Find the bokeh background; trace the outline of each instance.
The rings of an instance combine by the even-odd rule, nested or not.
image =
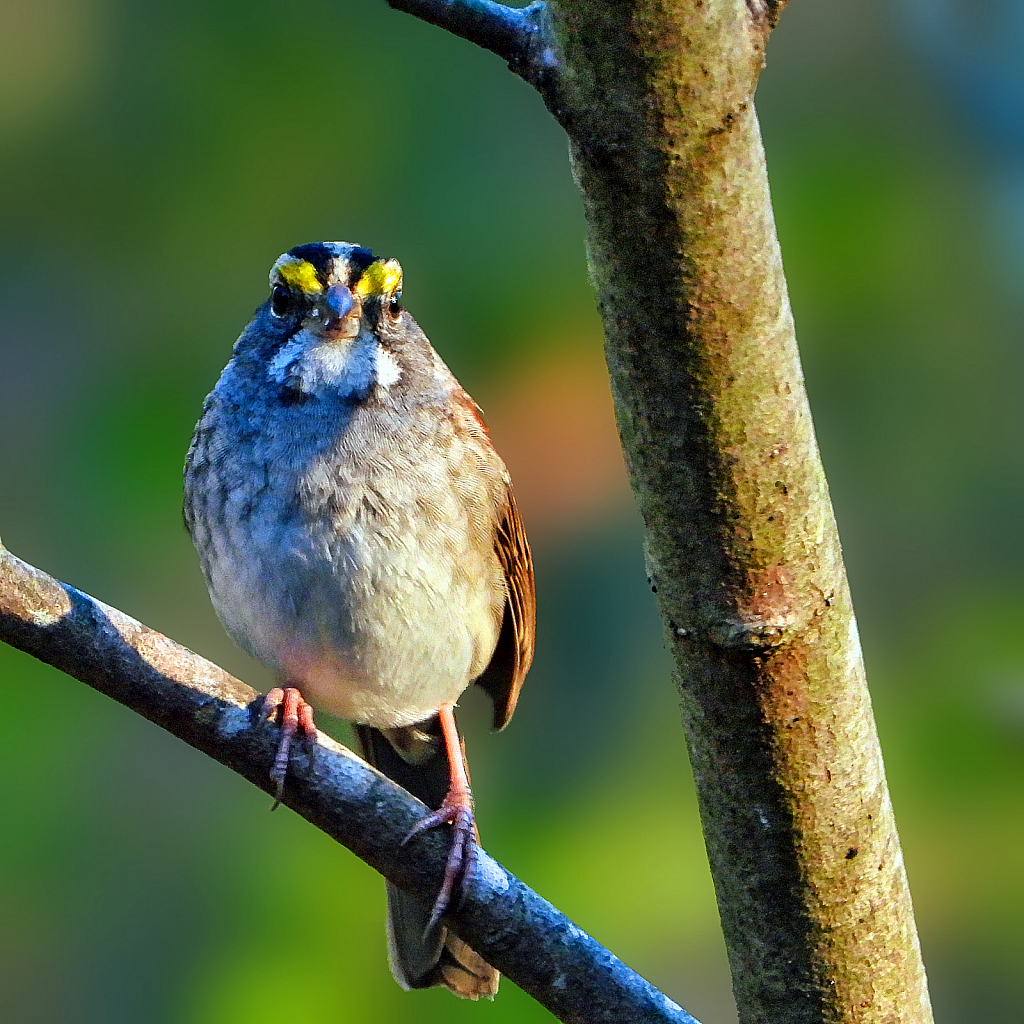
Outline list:
[[[489,851],[707,1024],[736,1019],[672,686],[614,433],[582,243],[583,225],[561,134],[533,93],[492,56],[372,0],[126,2],[122,0],[7,0],[0,50],[0,535],[15,553],[172,636],[262,688],[267,675],[226,641],[212,613],[179,512],[181,463],[196,416],[281,251],[305,240],[347,238],[404,262],[407,304],[485,411],[512,471],[535,549],[540,609],[537,660],[512,727],[490,737],[482,698],[463,708],[482,831]],[[1024,595],[1022,591],[1024,195],[1024,5],[1018,0],[793,1],[772,40],[758,99],[810,395],[847,556],[938,1021],[1020,1024],[1024,953]],[[540,1021],[552,1018],[506,980],[494,1005],[463,1005],[442,992],[402,994],[386,972],[383,883],[361,862],[235,776],[100,695],[12,650],[0,647],[0,1019],[16,1024],[288,1024],[293,1021]]]

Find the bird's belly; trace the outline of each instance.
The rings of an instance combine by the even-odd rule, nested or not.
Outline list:
[[[464,550],[458,556],[412,545],[383,552],[334,533],[321,544],[288,545],[279,536],[266,547],[250,536],[235,558],[226,550],[219,566],[210,565],[208,579],[216,610],[232,640],[275,670],[282,681],[297,686],[314,706],[344,719],[385,729],[418,723],[434,714],[442,703],[453,702],[488,663],[496,644],[505,598],[503,577],[495,559]]]
[[[455,703],[470,680],[442,670],[416,678],[397,679],[394,674],[385,672],[366,672],[365,667],[349,656],[349,651],[328,648],[318,651],[305,650],[287,654],[283,676],[298,687],[311,704],[343,719],[383,729],[415,724],[433,716],[443,703]]]

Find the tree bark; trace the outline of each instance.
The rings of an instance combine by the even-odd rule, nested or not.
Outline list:
[[[606,352],[619,429],[634,494],[646,525],[646,560],[675,661],[684,726],[742,1023],[928,1022],[932,1019],[908,886],[869,699],[850,592],[804,387],[753,98],[770,30],[784,5],[756,0],[553,0],[510,16],[489,5],[506,30],[496,50],[517,74],[534,84],[569,136],[571,160],[586,212],[588,260],[606,335]],[[433,0],[430,20],[462,36],[462,12],[481,5]],[[394,6],[419,14],[417,0],[391,0]]]
[[[676,663],[683,715],[741,1021],[926,1021],[931,1019],[905,873],[869,700],[853,609],[801,372],[753,98],[763,58],[765,15],[739,0],[731,3],[575,3],[554,9],[566,61],[566,122],[587,217],[590,263],[606,333],[606,349],[620,430],[633,488],[646,525],[648,568]],[[613,131],[588,112],[612,110]]]

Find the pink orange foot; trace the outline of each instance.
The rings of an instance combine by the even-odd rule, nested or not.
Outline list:
[[[473,812],[473,804],[464,754],[454,715],[454,704],[445,703],[439,710],[438,716],[450,771],[450,786],[440,808],[420,821],[403,840],[403,845],[416,834],[443,824],[451,824],[453,832],[452,843],[446,864],[445,874],[425,932],[430,932],[443,916],[449,907],[456,885],[461,886],[471,869],[477,850],[477,836]]]
[[[299,728],[303,730],[311,755],[315,748],[318,733],[313,718],[313,709],[305,700],[298,689],[293,687],[276,687],[269,692],[264,699],[261,710],[261,721],[279,720],[281,734],[273,766],[269,776],[276,784],[275,802],[272,809],[276,809],[282,798],[292,741]]]
[[[432,930],[449,908],[456,886],[461,884],[472,867],[476,852],[477,844],[471,794],[468,787],[452,787],[446,796],[440,808],[417,823],[403,841],[403,845],[419,833],[445,824],[452,825],[453,835],[442,884],[438,893],[426,931]]]

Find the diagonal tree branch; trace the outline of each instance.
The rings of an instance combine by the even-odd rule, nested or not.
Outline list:
[[[139,622],[24,563],[0,545],[0,639],[105,693],[233,770],[270,794],[275,787],[267,772],[276,748],[276,729],[257,725],[258,693],[223,670]],[[445,920],[491,963],[566,1023],[635,1021],[639,1024],[698,1024],[693,1017],[644,980],[481,850],[458,907]],[[444,829],[420,834],[403,847],[402,841],[427,811],[425,806],[341,745],[321,733],[314,759],[293,756],[283,802],[402,888],[431,905],[444,873],[448,844]]]

